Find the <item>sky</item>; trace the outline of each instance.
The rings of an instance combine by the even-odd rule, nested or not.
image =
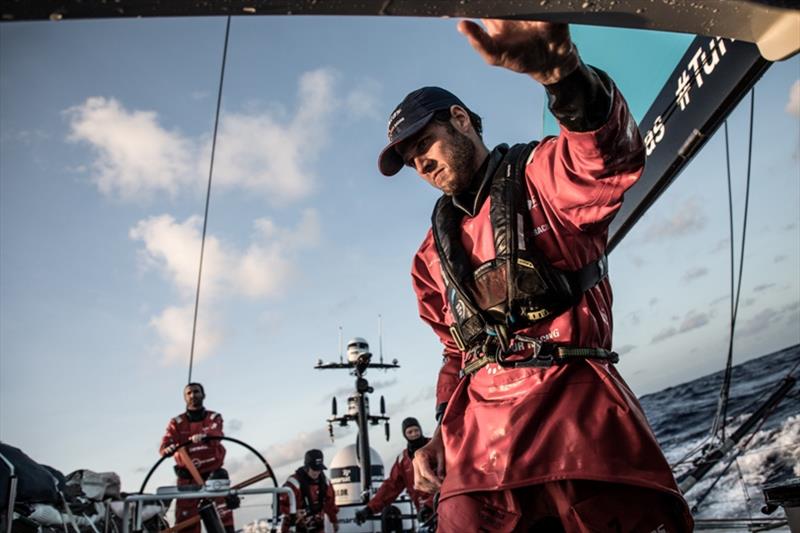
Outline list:
[[[403,446],[399,423],[405,416],[418,416],[426,433],[433,431],[434,387],[442,350],[435,336],[418,317],[409,275],[411,259],[425,233],[437,192],[407,170],[389,180],[379,175],[375,160],[385,141],[387,116],[407,92],[424,85],[446,86],[484,118],[486,144],[527,141],[542,136],[543,89],[525,77],[486,66],[455,29],[454,20],[291,17],[253,17],[232,21],[208,224],[193,379],[206,385],[206,407],[223,413],[227,433],[260,449],[282,479],[298,465],[306,448],[321,447],[330,459],[338,447],[354,442],[353,430],[339,430],[332,446],[325,425],[332,395],[343,405],[354,381],[347,373],[314,371],[317,359],[338,359],[338,335],[366,337],[377,355],[380,315],[384,359],[398,358],[401,370],[367,375],[394,421],[389,443],[376,431],[370,440],[388,466]],[[194,18],[0,24],[0,439],[67,473],[79,468],[119,472],[124,490],[135,491],[157,458],[158,444],[169,419],[183,411],[181,392],[187,378],[194,297],[225,18]],[[720,131],[610,256],[615,321],[614,346],[622,356],[619,369],[637,395],[653,392],[722,368],[726,356],[730,315],[730,249],[724,139]],[[800,63],[797,57],[771,66],[756,87],[752,182],[734,359],[736,363],[800,342]],[[750,105],[746,99],[729,118],[736,253],[741,239]],[[242,480],[256,468],[245,449],[230,445],[226,463],[234,479]],[[169,467],[163,464],[147,488],[173,483]],[[622,42],[608,40],[609,56],[637,53]],[[605,66],[591,49],[592,63]]]

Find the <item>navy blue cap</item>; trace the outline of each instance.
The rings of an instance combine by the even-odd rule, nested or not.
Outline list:
[[[306,451],[303,465],[314,470],[322,470],[327,468],[323,462],[323,452],[318,449],[313,449]]]
[[[389,142],[379,156],[378,165],[380,172],[386,176],[391,176],[400,171],[404,164],[400,154],[396,151],[395,146],[423,129],[430,121],[436,111],[448,109],[453,105],[457,105],[467,109],[461,100],[449,91],[438,87],[423,87],[408,94],[390,115],[387,134]]]

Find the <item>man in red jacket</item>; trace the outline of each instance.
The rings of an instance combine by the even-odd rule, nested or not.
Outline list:
[[[488,63],[527,75],[545,87],[551,111],[561,123],[560,134],[537,143],[487,148],[481,136],[481,119],[451,92],[431,86],[410,93],[389,117],[388,144],[379,157],[379,170],[388,177],[407,165],[444,194],[435,206],[431,227],[412,263],[412,278],[420,314],[444,344],[444,359],[437,385],[437,418],[440,422],[429,443],[414,454],[416,487],[433,492],[440,489],[439,532],[486,531],[587,532],[610,531],[673,532],[692,531],[692,519],[638,402],[614,367],[617,357],[611,350],[612,302],[605,255],[608,224],[620,207],[624,192],[640,177],[645,154],[640,134],[621,94],[606,74],[583,64],[564,24],[529,21],[484,20],[485,29],[471,21],[460,21],[458,28]]]
[[[338,517],[338,508],[335,503],[335,495],[332,486],[322,471],[328,468],[324,464],[323,451],[316,449],[312,449],[305,452],[304,465],[288,477],[283,486],[291,488],[294,493],[297,509],[296,517],[286,516],[283,521],[281,531],[288,532],[292,524],[296,526],[295,531],[302,533],[324,532],[324,516],[327,516],[335,531],[339,530]],[[280,512],[287,516],[290,510],[288,496],[280,495]]]
[[[394,501],[403,490],[407,491],[421,517],[430,516],[433,505],[432,500],[434,495],[429,492],[414,488],[414,471],[412,462],[416,451],[428,443],[430,439],[423,436],[421,426],[416,418],[408,417],[402,421],[402,430],[408,446],[397,458],[391,470],[389,477],[384,480],[378,490],[365,507],[356,512],[355,519],[359,525],[365,522],[369,516],[379,513]]]
[[[219,413],[205,409],[203,405],[205,394],[203,386],[199,383],[188,383],[184,389],[184,399],[186,403],[186,411],[170,420],[161,442],[160,451],[161,456],[173,454],[182,443],[191,442],[186,448],[189,457],[204,480],[212,473],[222,468],[225,456],[225,449],[220,440],[207,440],[207,437],[223,437],[223,419]],[[176,499],[176,524],[191,518],[198,514],[198,500]],[[196,484],[180,455],[174,455],[178,486]],[[220,514],[224,527],[231,533],[235,530],[232,511],[222,507]],[[200,533],[200,521],[180,531],[187,533]]]

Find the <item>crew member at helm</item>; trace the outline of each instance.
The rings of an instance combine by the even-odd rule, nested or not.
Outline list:
[[[409,417],[402,421],[402,430],[408,446],[397,458],[391,470],[389,477],[384,480],[378,490],[365,507],[356,512],[355,519],[357,524],[362,524],[371,516],[379,513],[392,503],[402,491],[406,490],[413,502],[420,517],[424,520],[432,514],[432,502],[433,494],[427,491],[419,490],[414,487],[414,471],[412,462],[416,451],[429,442],[429,438],[424,436],[417,418]]]
[[[612,298],[605,255],[608,225],[620,207],[624,194],[642,174],[645,155],[637,125],[617,87],[606,73],[583,64],[565,24],[530,21],[483,20],[485,28],[472,21],[459,21],[458,28],[487,63],[526,75],[545,87],[550,109],[560,123],[560,135],[534,143],[488,148],[483,140],[481,118],[452,93],[437,87],[424,87],[408,94],[389,116],[388,144],[379,156],[379,170],[388,177],[408,166],[443,194],[433,210],[432,225],[412,262],[412,279],[421,318],[431,326],[445,347],[437,386],[437,427],[430,442],[416,452],[413,462],[417,489],[439,493],[438,532],[451,533],[477,530],[496,532],[692,531],[692,518],[639,404],[615,368],[612,347]],[[498,86],[491,96],[504,99],[504,87]]]
[[[294,524],[297,532],[311,533],[324,531],[324,517],[327,516],[335,531],[339,530],[338,517],[338,508],[335,503],[335,495],[331,484],[322,471],[328,468],[324,464],[324,459],[322,451],[317,449],[312,449],[305,452],[304,465],[288,477],[283,486],[291,488],[294,494],[297,505],[297,514],[293,517],[288,515],[290,510],[288,496],[280,495],[280,511],[285,517],[282,523],[281,532],[288,532]]]
[[[205,409],[203,404],[205,397],[204,387],[199,383],[189,383],[184,388],[183,394],[186,405],[186,411],[170,420],[161,442],[160,451],[161,456],[173,454],[181,443],[191,442],[186,448],[189,457],[205,481],[213,473],[227,477],[227,473],[222,468],[226,451],[220,440],[208,440],[207,437],[224,437],[222,416],[216,412]],[[176,525],[198,514],[198,500],[180,499],[176,501]],[[196,484],[180,455],[174,455],[177,486]],[[232,533],[235,529],[232,511],[227,506],[218,505],[219,515],[226,530]],[[200,533],[201,528],[199,519],[194,525],[180,530],[187,533]],[[223,503],[226,499],[219,499],[218,503]]]

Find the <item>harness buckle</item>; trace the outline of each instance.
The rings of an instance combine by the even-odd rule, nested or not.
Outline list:
[[[530,347],[531,352],[525,359],[509,360],[507,357],[509,353],[499,349],[496,355],[496,360],[497,364],[505,368],[539,367],[546,368],[554,365],[556,362],[554,355],[553,345],[544,343],[533,338],[517,335],[516,340]]]
[[[458,329],[455,324],[449,327],[451,336],[456,344],[459,350],[462,352],[466,351],[465,344]]]

